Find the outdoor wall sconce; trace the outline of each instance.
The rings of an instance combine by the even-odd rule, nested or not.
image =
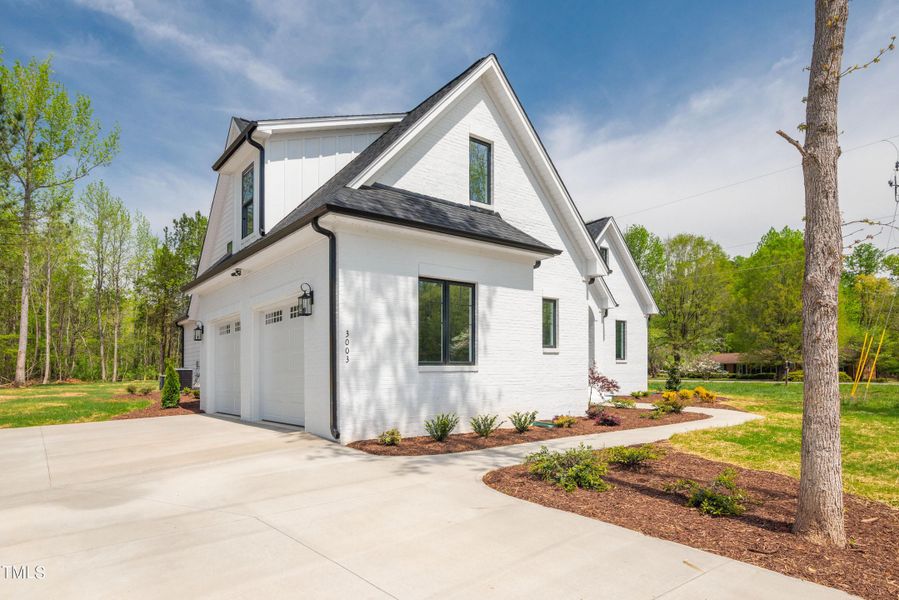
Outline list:
[[[194,341],[200,342],[203,338],[204,328],[203,323],[198,321],[196,326],[193,332],[193,337]]]
[[[298,307],[300,316],[310,316],[312,313],[312,306],[314,303],[314,294],[311,287],[308,283],[304,283],[299,287],[302,293],[298,298]]]

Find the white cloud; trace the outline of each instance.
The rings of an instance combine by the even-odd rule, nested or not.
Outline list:
[[[708,235],[735,253],[751,252],[753,242],[770,227],[801,226],[805,208],[799,154],[774,133],[778,128],[800,136],[795,127],[804,119],[804,105],[800,101],[807,85],[807,74],[803,69],[810,48],[797,48],[795,54],[775,60],[765,73],[724,77],[719,83],[679,99],[664,119],[649,127],[622,121],[593,126],[586,115],[574,112],[557,113],[549,121],[548,146],[561,173],[586,219],[613,214],[625,225],[638,222],[665,236],[687,230]],[[877,66],[846,78],[842,86],[840,116],[844,154],[840,167],[841,206],[846,218],[881,217],[893,211],[892,195],[886,185],[895,157],[894,149],[882,142],[852,151],[853,147],[899,134],[899,113],[895,109],[895,98],[899,96],[899,54],[891,54]],[[899,18],[899,11],[886,4],[875,19],[849,29],[846,63],[863,62],[887,41]],[[660,208],[653,207],[698,193],[702,195]],[[775,171],[781,172],[729,187],[724,186]],[[739,63],[729,72],[740,73]]]

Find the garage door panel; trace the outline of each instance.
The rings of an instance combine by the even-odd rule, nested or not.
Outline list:
[[[264,312],[260,315],[261,327],[259,364],[261,398],[260,409],[262,419],[284,423],[303,425],[305,414],[304,398],[303,345],[303,319],[298,315],[295,307],[286,306],[279,309]]]
[[[215,408],[216,412],[234,415],[240,415],[240,325],[238,320],[233,322],[219,323],[215,331],[217,337],[214,350],[215,354],[214,361],[215,366],[216,388]]]

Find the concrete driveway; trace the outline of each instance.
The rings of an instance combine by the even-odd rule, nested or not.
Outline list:
[[[529,445],[434,457],[391,458],[370,456],[292,429],[258,426],[201,415],[0,430],[0,566],[0,597],[84,598],[291,597],[320,598],[690,598],[844,598],[839,592],[611,525],[507,497],[481,484],[481,476],[491,468],[516,463],[535,446]],[[735,424],[751,416],[731,411],[709,410],[715,417],[703,421],[557,440],[546,445],[565,447],[585,441],[596,447],[663,439],[680,430]],[[11,578],[10,565],[29,567],[29,579]]]

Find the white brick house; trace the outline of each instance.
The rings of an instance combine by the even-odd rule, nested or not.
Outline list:
[[[192,299],[188,316],[179,323],[185,331],[184,366],[198,371],[203,410],[304,426],[311,433],[346,443],[396,427],[405,435],[423,434],[423,421],[440,412],[458,412],[464,428],[474,414],[537,410],[542,417],[583,411],[587,397],[586,372],[591,362],[622,383],[623,391],[646,388],[646,318],[657,310],[617,230],[589,233],[494,55],[481,59],[408,113],[251,121],[233,118],[225,151],[213,167],[219,174],[197,278],[187,287]],[[615,321],[624,321],[625,356],[616,358]],[[602,245],[611,249],[608,268],[599,250]]]

